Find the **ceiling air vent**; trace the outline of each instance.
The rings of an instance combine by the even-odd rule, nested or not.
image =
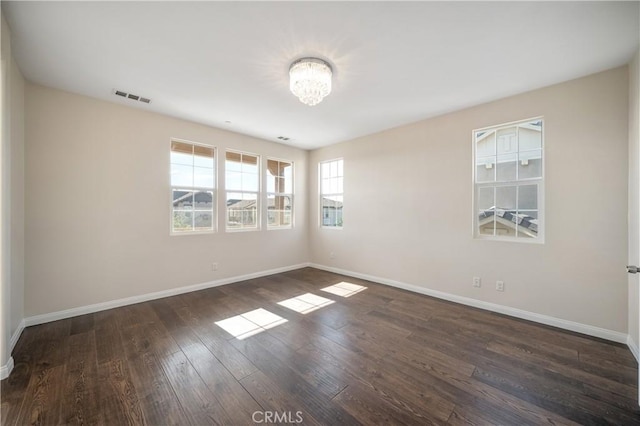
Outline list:
[[[131,100],[142,102],[148,104],[151,102],[151,99],[143,97],[133,94],[118,90],[114,90],[114,94],[121,97],[127,98]]]

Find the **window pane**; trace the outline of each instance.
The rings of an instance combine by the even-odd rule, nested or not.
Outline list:
[[[285,185],[285,181],[284,178],[280,177],[279,178],[275,178],[275,188],[276,192],[281,193],[285,192],[284,189]]]
[[[496,156],[492,157],[488,157],[478,158],[476,162],[476,182],[491,182],[495,180],[495,174],[496,166],[495,168]]]
[[[479,132],[481,136],[476,136],[476,157],[484,157],[495,156],[496,152],[495,135],[495,131],[488,131],[484,132]]]
[[[193,145],[188,143],[172,141],[171,146],[171,163],[189,165],[193,165]]]
[[[478,232],[483,235],[493,235],[495,226],[494,224],[495,218],[495,201],[494,197],[495,193],[493,187],[478,188],[476,205],[478,217]]]
[[[267,174],[267,191],[268,193],[272,193],[276,192],[276,178],[273,176],[269,174]]]
[[[258,157],[244,154],[242,156],[242,172],[246,173],[257,174],[258,174]]]
[[[291,197],[287,196],[274,196],[272,195],[268,197],[268,225],[273,227],[278,226],[287,226],[291,224]]]
[[[287,169],[289,169],[290,171],[291,165],[290,163],[283,162],[279,162],[279,168],[278,175],[282,177],[285,177],[287,173]]]
[[[227,193],[227,228],[244,228],[246,227],[253,228],[257,227],[257,194],[235,193]]]
[[[289,194],[293,193],[293,182],[291,177],[285,177],[284,192],[285,193],[289,193]]]
[[[198,187],[202,187],[213,188],[214,186],[214,172],[212,168],[194,167],[194,186]]]
[[[226,152],[225,156],[226,160],[225,165],[225,171],[234,171],[241,172],[241,154],[233,152]]]
[[[330,164],[327,162],[323,162],[325,163],[321,163],[321,176],[322,178],[326,178],[330,176]]]
[[[539,151],[528,151],[519,153],[518,170],[519,175],[519,179],[538,178],[542,177],[542,151],[538,150]]]
[[[517,186],[506,186],[504,187],[496,187],[496,208],[509,211],[515,211],[516,207],[516,194]]]
[[[342,220],[343,196],[329,196],[322,198],[322,222],[324,226],[342,226]]]
[[[283,220],[282,225],[285,226],[291,226],[292,224],[292,215],[291,211],[286,211],[283,213],[282,222]]]
[[[193,192],[184,190],[173,190],[173,209],[193,209]]]
[[[528,123],[519,129],[519,151],[536,150],[542,149],[542,137],[541,126],[533,126]]]
[[[343,222],[342,217],[342,212],[343,208],[342,203],[343,199],[342,195],[343,189],[343,160],[328,161],[330,162],[321,163],[321,199],[320,206],[321,222],[322,226],[341,227]]]
[[[227,206],[231,205],[230,204],[230,203],[242,200],[243,195],[242,193],[234,192],[229,192],[231,193],[227,193]]]
[[[268,159],[267,162],[267,174],[273,176],[278,176],[280,172],[279,171],[279,162],[275,160]]]
[[[484,211],[491,210],[495,207],[494,191],[494,187],[483,187],[478,189],[477,200],[477,204],[476,202],[477,207],[480,212]]]
[[[337,178],[331,178],[329,182],[329,193],[334,194],[338,193],[338,185]]]
[[[179,152],[174,152],[172,151],[170,155],[170,163],[173,164],[180,164],[190,166],[193,164],[193,155],[191,154],[187,154]]]
[[[538,195],[537,191],[538,189],[537,185],[526,185],[518,187],[518,210],[538,210]]]
[[[525,210],[519,212],[518,219],[518,232],[517,236],[523,238],[534,238],[538,236],[538,210]]]
[[[517,136],[516,132],[515,128],[503,129],[497,131],[497,154],[500,155],[500,154],[515,153],[518,151],[517,142]]]
[[[321,192],[324,193],[330,193],[330,179],[323,179],[322,181],[322,185]]]
[[[204,167],[213,168],[214,151],[213,147],[209,147],[194,145],[194,165],[200,167]]]
[[[243,173],[242,178],[242,191],[248,191],[259,192],[259,176],[256,174],[247,174]]]
[[[502,155],[498,155],[497,159],[496,172],[496,180],[500,182],[511,181],[516,180],[516,164],[517,154],[506,154]]]
[[[212,211],[194,211],[194,226],[196,230],[209,230],[213,229],[213,216]]]
[[[171,186],[182,186],[193,187],[193,167],[184,165],[175,164],[171,164]]]
[[[194,208],[202,210],[213,210],[213,192],[209,191],[199,191],[194,193]]]
[[[226,176],[225,187],[229,190],[242,190],[242,173],[230,171],[227,171]]]
[[[480,217],[478,224],[479,227],[478,232],[481,235],[489,235],[493,236],[495,233],[495,217],[494,212],[489,212],[488,214]]]
[[[173,231],[179,232],[182,231],[189,231],[193,230],[193,223],[192,225],[193,217],[193,212],[178,211],[174,211],[173,216]]]

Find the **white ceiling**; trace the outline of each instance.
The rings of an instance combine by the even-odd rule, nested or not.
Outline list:
[[[28,81],[110,101],[142,108],[274,141],[279,135],[292,138],[286,143],[309,150],[481,103],[626,64],[639,44],[639,2],[494,2],[125,2],[2,2],[3,12],[13,33],[13,46],[16,60]],[[334,69],[333,92],[320,104],[312,108],[299,102],[288,90],[288,68],[292,61],[303,56],[317,56],[330,62]],[[149,106],[114,96],[114,88],[153,99]]]

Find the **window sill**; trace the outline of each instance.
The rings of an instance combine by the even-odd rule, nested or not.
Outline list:
[[[170,236],[182,236],[199,235],[203,235],[214,234],[218,232],[214,229],[215,230],[199,231],[186,231],[180,232],[170,231]]]

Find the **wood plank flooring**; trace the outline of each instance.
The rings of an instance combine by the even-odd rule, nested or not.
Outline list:
[[[640,412],[637,402],[637,362],[625,346],[311,268],[303,269],[26,328],[14,351],[15,369],[1,385],[1,417],[3,425],[52,424],[244,425],[257,423],[301,423],[310,425],[403,424],[467,424],[490,425],[599,424],[627,425],[640,424]],[[282,317],[286,322],[244,339],[237,339],[214,323],[260,308]],[[304,315],[277,303],[309,292],[335,302]],[[365,290],[346,298],[320,290],[342,281],[365,286]]]

